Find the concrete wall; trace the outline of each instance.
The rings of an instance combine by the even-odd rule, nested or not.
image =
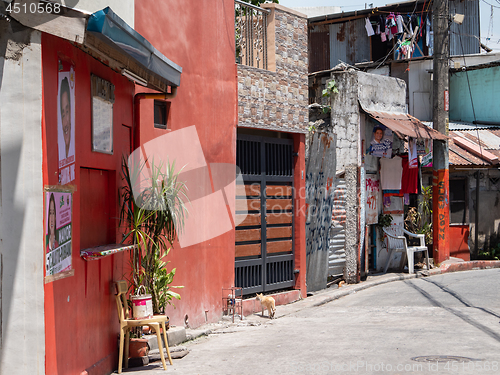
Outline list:
[[[408,113],[419,119],[421,121],[433,121],[432,96],[432,92],[433,94],[431,75],[428,71],[433,69],[433,60],[423,60],[411,62],[411,66],[408,79],[408,92],[409,102]]]
[[[292,9],[302,13],[306,14],[308,18],[316,17],[319,16],[328,15],[336,13],[340,13],[342,10],[342,8],[338,6],[311,6],[309,7],[294,7],[290,9]]]
[[[32,31],[18,25],[15,21],[8,22],[0,18],[0,104],[0,172],[0,365],[0,374],[45,374],[44,313],[44,298],[43,275],[44,266],[43,227],[42,137],[41,128],[42,93],[40,33]],[[16,34],[12,32],[11,26],[16,27]]]
[[[270,9],[271,13],[268,17],[268,46],[269,70],[259,69],[243,65],[238,65],[238,126],[280,131],[303,133],[307,132],[308,122],[308,75],[307,36],[307,20],[305,16],[276,4],[264,4],[263,7]]]
[[[479,216],[478,225],[478,248],[480,252],[482,249],[486,250],[497,245],[500,241],[500,183],[498,180],[500,177],[500,172],[497,168],[489,171],[480,171],[479,180],[479,205],[477,205],[476,198],[476,176],[474,172],[469,172],[468,177],[469,186],[468,197],[468,213],[470,232],[469,243],[471,252],[474,256],[475,242],[475,221],[476,209],[478,209]],[[450,173],[450,178],[454,175]]]
[[[336,82],[339,93],[332,96],[331,101],[332,112],[331,116],[333,131],[337,136],[337,171],[345,171],[346,191],[345,195],[346,203],[345,246],[346,264],[344,274],[345,279],[350,283],[358,282],[359,266],[359,251],[358,247],[360,234],[359,227],[359,210],[360,184],[359,180],[360,156],[360,113],[358,101],[358,74],[353,71],[348,72],[333,72],[332,77]]]
[[[113,11],[116,14],[126,22],[130,26],[134,29],[134,0],[66,0],[65,3],[69,6],[73,8],[84,10],[92,13],[105,8],[109,6]]]
[[[500,80],[500,66],[494,66],[490,67],[464,72],[456,72],[450,75],[450,120],[457,120],[471,122],[475,120],[484,121],[500,122],[500,106],[498,106],[498,99],[500,96],[500,87],[498,83]],[[469,90],[469,84],[473,102],[472,106]]]
[[[365,205],[363,192],[364,188],[364,165],[362,161],[362,155],[361,142],[365,132],[365,115],[361,110],[360,106],[367,110],[395,112],[406,112],[406,83],[400,79],[350,70],[343,72],[333,72],[332,77],[336,82],[339,93],[333,95],[331,100],[333,132],[337,134],[337,172],[345,170],[346,190],[346,214],[345,239],[346,267],[344,275],[348,283],[359,282],[360,257],[365,225],[363,206]]]

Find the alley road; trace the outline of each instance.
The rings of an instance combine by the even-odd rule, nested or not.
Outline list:
[[[424,278],[393,282],[370,288],[317,307],[310,307],[272,320],[253,315],[242,327],[230,327],[187,344],[191,352],[182,359],[174,360],[174,366],[168,366],[168,373],[173,374],[354,374],[500,374],[500,269],[452,273]],[[150,370],[143,374],[167,374],[162,371]],[[276,314],[280,316],[280,306]]]

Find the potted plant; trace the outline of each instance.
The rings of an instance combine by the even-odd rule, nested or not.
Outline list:
[[[139,165],[128,165],[127,160],[123,159],[122,166],[122,175],[124,183],[121,193],[121,201],[120,223],[125,225],[127,231],[122,242],[132,242],[136,247],[131,253],[131,274],[129,279],[130,291],[134,295],[140,286],[144,286],[146,293],[152,294],[153,314],[164,314],[166,304],[170,304],[173,298],[180,299],[180,295],[172,291],[171,288],[181,288],[171,286],[176,269],[169,272],[164,268],[169,262],[162,261],[164,257],[168,255],[177,234],[182,231],[187,210],[186,205],[188,201],[186,184],[179,180],[179,172],[175,173],[175,162],[171,164],[155,163],[153,159],[149,162],[147,167],[145,162]]]
[[[433,237],[432,220],[432,186],[422,187],[422,196],[417,208],[412,206],[408,210],[404,221],[405,229],[413,233],[425,235],[425,242],[431,252],[432,252]]]

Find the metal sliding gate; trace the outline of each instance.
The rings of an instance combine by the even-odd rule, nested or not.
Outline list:
[[[237,146],[237,164],[243,176],[244,185],[238,185],[236,193],[236,207],[237,221],[244,219],[236,228],[235,252],[235,286],[243,288],[243,294],[270,291],[294,286],[294,209],[293,200],[294,196],[293,181],[293,140],[245,135],[238,135]],[[247,216],[240,216],[248,210]]]

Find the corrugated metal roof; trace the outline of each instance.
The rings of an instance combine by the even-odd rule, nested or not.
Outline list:
[[[454,121],[450,120],[449,125],[449,131],[454,131],[473,130],[475,131],[477,129],[482,130],[486,129],[487,130],[493,130],[500,129],[499,125],[490,124],[492,125],[480,124],[476,124],[469,122],[458,121]],[[433,122],[431,121],[422,121],[423,124],[432,128],[433,126]]]
[[[500,130],[496,129],[494,130],[483,129],[481,130],[459,130],[451,131],[450,134],[451,139],[449,143],[449,162],[453,165],[468,165],[487,166],[498,165],[498,161],[492,160],[492,154],[500,159]],[[475,150],[475,151],[468,150],[461,144],[456,143],[460,140],[464,140],[473,144],[479,151]],[[457,138],[457,142],[453,141]]]
[[[363,109],[369,116],[392,130],[398,137],[403,138],[407,136],[414,138],[434,139],[441,140],[447,140],[448,137],[433,129],[425,125],[416,118],[408,114],[400,113],[369,111]]]

